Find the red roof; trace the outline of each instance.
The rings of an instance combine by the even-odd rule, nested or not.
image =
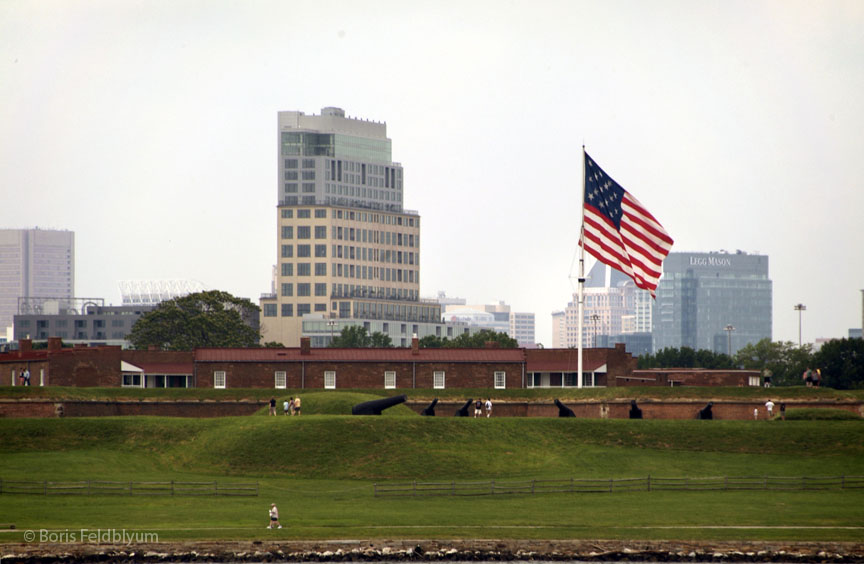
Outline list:
[[[422,348],[414,355],[411,348],[311,348],[308,354],[301,354],[300,348],[257,348],[253,349],[209,348],[195,350],[195,362],[377,362],[484,362],[521,363],[525,361],[522,349],[491,349],[435,348]]]
[[[531,372],[578,372],[578,349],[530,349],[525,351],[526,363],[526,371]],[[594,371],[608,362],[605,354],[600,357],[596,354],[583,354],[583,371]]]
[[[129,363],[142,369],[145,374],[172,375],[190,375],[194,373],[194,363]]]

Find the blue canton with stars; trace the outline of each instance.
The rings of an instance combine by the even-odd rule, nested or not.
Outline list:
[[[615,225],[616,230],[620,230],[620,225],[623,211],[621,203],[625,193],[624,189],[601,169],[591,158],[586,155],[585,192],[584,200],[586,205],[591,205]]]

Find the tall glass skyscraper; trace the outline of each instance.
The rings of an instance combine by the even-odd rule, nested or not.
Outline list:
[[[0,337],[6,328],[12,325],[14,315],[18,313],[18,298],[36,297],[69,298],[74,297],[74,232],[68,231],[33,229],[0,229]]]
[[[734,353],[744,346],[772,336],[772,282],[769,277],[767,256],[750,254],[739,251],[735,253],[718,252],[706,253],[670,253],[665,260],[653,312],[653,327],[654,349],[691,347],[696,350],[705,349],[720,353]]]

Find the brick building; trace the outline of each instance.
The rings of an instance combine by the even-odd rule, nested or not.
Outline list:
[[[49,338],[47,349],[33,350],[30,340],[21,340],[19,350],[0,355],[0,385],[20,385],[20,374],[29,369],[32,386],[125,387],[271,388],[276,389],[474,389],[577,388],[578,356],[575,349],[483,349],[420,348],[418,339],[413,339],[411,348],[359,349],[311,348],[306,337],[298,348],[207,348],[190,351],[126,350],[113,346],[63,348],[60,338]],[[718,371],[695,369],[635,371],[636,359],[619,344],[612,348],[583,350],[583,386],[670,385],[730,386],[759,385],[758,371]]]

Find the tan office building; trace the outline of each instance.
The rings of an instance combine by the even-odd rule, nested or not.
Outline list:
[[[276,341],[288,346],[299,346],[304,315],[318,314],[328,319],[389,320],[406,323],[440,323],[440,305],[419,299],[420,265],[420,215],[403,208],[403,172],[400,164],[391,161],[391,141],[386,138],[386,124],[348,118],[340,108],[324,108],[320,116],[307,116],[299,112],[279,112],[278,128],[279,142],[277,228],[277,260],[272,293],[261,297],[263,342]]]

